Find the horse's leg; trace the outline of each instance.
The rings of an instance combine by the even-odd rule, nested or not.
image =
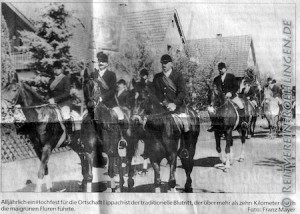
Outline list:
[[[85,186],[84,186],[86,183],[86,192],[92,192],[92,188],[93,174],[92,169],[93,171],[93,161],[95,153],[94,151],[90,152],[87,152],[85,153],[86,163],[87,166],[85,176],[84,176],[82,184],[83,184],[83,189],[85,189]]]
[[[143,163],[142,175],[144,175],[145,176],[147,172],[148,166],[148,158],[144,158]]]
[[[108,175],[110,179],[110,187],[112,192],[115,192],[116,190],[116,184],[114,180],[115,171],[115,167],[116,157],[109,156],[108,174]]]
[[[124,177],[124,173],[126,166],[126,157],[118,157],[118,164],[119,170],[119,174],[120,182],[119,180],[120,191],[123,192],[124,190],[124,182],[125,184]]]
[[[154,170],[154,181],[155,191],[156,193],[160,193],[161,191],[160,187],[161,183],[160,172],[160,164],[158,162],[154,162],[150,161],[152,162],[152,166]]]
[[[133,180],[134,174],[135,166],[131,164],[132,160],[132,156],[131,158],[128,158],[127,162],[129,170],[128,173],[128,179],[127,184],[128,182],[128,188],[129,192],[132,192],[134,185],[134,178]]]
[[[246,132],[246,136],[249,140],[250,139],[252,135],[251,132],[252,134],[251,128],[253,119],[253,115],[252,115],[250,116],[249,117],[248,128]]]
[[[221,162],[223,163],[224,161],[222,156],[221,145],[221,139],[220,132],[216,131],[214,132],[216,143],[216,151],[218,152],[218,156],[219,156]]]
[[[192,138],[194,137],[191,135],[189,137],[188,150],[189,154],[189,158],[181,158],[182,165],[185,171],[187,179],[185,185],[185,192],[189,192],[187,193],[193,192],[191,175],[194,165],[194,160],[193,160],[195,153],[196,146],[197,140],[197,138]],[[196,139],[196,141],[194,140]]]
[[[253,138],[255,129],[257,118],[257,116],[253,116],[252,120],[251,129],[251,135]]]
[[[230,164],[232,165],[234,161],[233,145],[233,139],[231,136],[230,147]],[[245,130],[245,134],[247,131],[248,130]]]
[[[44,176],[46,186],[46,190],[49,192],[51,192],[53,187],[51,178],[49,174],[48,165],[46,165],[45,168],[45,178]]]
[[[241,143],[242,143],[240,156],[239,156],[238,160],[239,162],[243,162],[244,160],[244,153],[245,147],[246,135],[246,131],[242,129],[240,129],[238,130],[241,138]]]
[[[225,148],[226,158],[224,172],[228,172],[228,170],[230,167],[230,148],[232,144],[232,127],[231,127],[227,129],[226,132],[225,137],[226,135],[226,146]]]
[[[41,192],[42,191],[42,187],[43,181],[45,174],[45,169],[49,159],[51,151],[51,146],[48,144],[47,144],[43,146],[40,161],[40,166],[38,172],[38,178],[35,191],[37,192]]]
[[[176,187],[175,171],[176,171],[177,159],[177,152],[170,154],[168,160],[169,158],[170,168],[170,175],[169,179],[168,184],[172,192],[176,192],[175,185]]]

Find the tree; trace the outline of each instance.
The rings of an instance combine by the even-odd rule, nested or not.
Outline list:
[[[35,21],[34,24],[37,30],[36,32],[20,31],[22,41],[24,45],[19,48],[18,47],[19,51],[29,52],[33,58],[33,62],[31,65],[34,69],[46,75],[51,76],[53,75],[53,66],[54,61],[61,61],[65,70],[71,70],[72,66],[70,62],[72,58],[70,52],[69,39],[73,36],[72,29],[74,26],[74,20],[70,18],[72,14],[66,10],[64,4],[55,3],[51,3],[43,9],[44,11],[39,20]]]
[[[173,54],[174,63],[174,68],[182,72],[186,80],[188,91],[186,101],[190,106],[198,110],[204,110],[210,102],[211,91],[211,87],[213,82],[214,74],[214,70],[216,66],[220,59],[219,54],[214,57],[211,61],[204,64],[200,64],[195,58],[191,57],[191,47],[185,45],[183,51]]]
[[[136,33],[135,35],[127,39],[127,41],[122,44],[119,52],[112,54],[110,58],[110,65],[112,69],[120,74],[127,75],[131,78],[137,79],[139,75],[139,71],[143,68],[148,69],[149,73],[154,73],[154,53],[151,47],[150,40],[146,33]]]
[[[1,27],[2,31],[1,36],[1,73],[2,78],[1,85],[2,90],[8,83],[9,85],[9,79],[14,75],[15,71],[15,69],[12,63],[11,54],[11,47],[9,39],[9,33],[6,22],[2,14],[1,23]]]

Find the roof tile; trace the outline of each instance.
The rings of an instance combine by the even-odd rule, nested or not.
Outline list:
[[[212,62],[216,56],[227,63],[229,72],[234,73],[237,77],[241,77],[244,75],[244,71],[247,67],[249,51],[252,40],[251,36],[247,35],[242,36],[237,36],[214,38],[208,38],[204,39],[192,40],[187,41],[187,44],[191,51],[190,50],[191,57],[197,58],[198,62],[204,66]],[[215,68],[215,74],[217,74],[217,68]]]

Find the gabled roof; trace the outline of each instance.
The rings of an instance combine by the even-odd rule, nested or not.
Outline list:
[[[182,40],[182,43],[185,43],[185,38],[182,29],[178,14],[176,9],[157,9],[155,10],[140,11],[136,12],[126,13],[123,17],[125,20],[125,26],[127,33],[132,34],[139,32],[148,32],[152,43],[157,44],[161,43],[165,39],[168,28],[172,20],[174,20]]]
[[[4,10],[6,10],[9,9],[15,13],[18,18],[24,22],[27,26],[28,27],[33,31],[36,31],[36,29],[31,21],[25,16],[11,3],[7,2],[8,3],[2,3],[2,10],[3,14],[5,12],[3,11],[8,12]]]
[[[244,75],[244,71],[248,65],[249,51],[251,47],[252,53],[252,57],[256,66],[256,61],[255,56],[252,39],[250,35],[243,35],[241,36],[220,37],[212,38],[193,40],[187,41],[187,45],[191,51],[190,52],[191,57],[196,58],[198,63],[204,66],[216,60],[225,62],[228,66],[228,71],[234,74],[238,77],[242,77]],[[218,70],[215,67],[216,75]]]

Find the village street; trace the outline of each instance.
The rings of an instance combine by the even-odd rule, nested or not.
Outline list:
[[[202,124],[194,159],[195,165],[192,174],[194,192],[206,193],[281,193],[282,183],[283,146],[281,137],[270,139],[268,136],[268,129],[265,128],[266,124],[265,119],[258,119],[255,137],[246,140],[246,149],[244,162],[240,162],[236,159],[227,174],[221,170],[213,166],[219,162],[215,148],[215,142],[213,138],[213,134],[206,131],[210,123]],[[77,155],[72,151],[52,154],[48,165],[50,174],[53,181],[53,191],[58,192],[79,192],[82,179],[80,161]],[[2,164],[2,191],[13,191],[30,192],[34,191],[39,163],[37,158],[36,158]],[[149,163],[147,175],[142,175],[140,172],[141,166],[136,166],[137,172],[134,178],[135,182],[134,192],[154,192],[154,184],[153,186],[154,174],[151,166]],[[94,168],[93,192],[110,192],[108,177],[105,168]],[[185,174],[178,160],[176,175],[177,184],[176,188],[178,192],[182,192],[185,182]],[[163,161],[161,167],[161,176],[163,183],[161,190],[167,192],[167,184],[169,173],[169,166]],[[234,158],[237,159],[241,148],[241,141],[237,137],[238,133],[234,131]],[[224,153],[225,142],[222,139],[222,149]],[[127,173],[125,179],[125,191],[127,186]],[[116,175],[115,179],[118,186],[118,179]],[[117,193],[121,190],[117,188]]]

